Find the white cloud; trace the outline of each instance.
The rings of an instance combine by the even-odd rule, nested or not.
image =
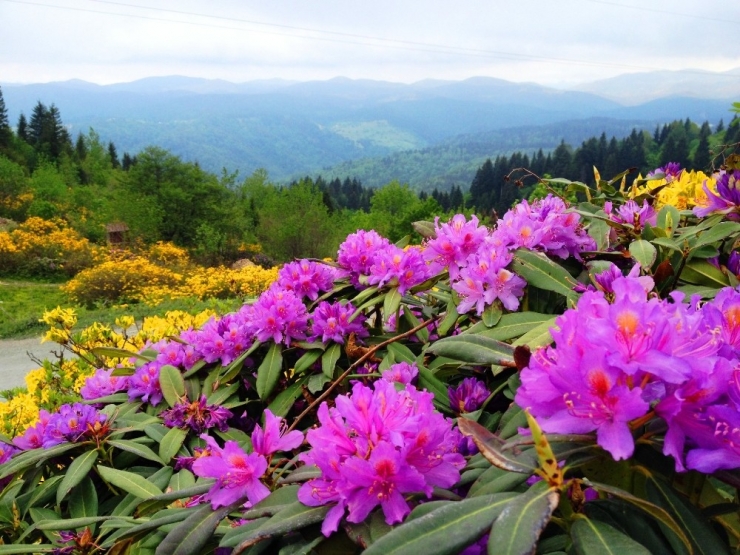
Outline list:
[[[635,0],[521,0],[515,3],[498,0],[464,0],[454,8],[449,0],[406,1],[296,0],[226,0],[209,4],[193,0],[161,0],[144,9],[143,0],[102,1],[88,0],[44,0],[44,5],[0,0],[0,79],[6,82],[37,82],[78,78],[100,83],[128,81],[147,76],[177,74],[241,81],[260,78],[323,79],[339,76],[409,82],[426,78],[457,79],[483,74],[512,80],[557,83],[588,81],[629,72],[652,69],[678,70],[690,67],[718,71],[740,66],[740,49],[726,31],[740,24],[740,2],[718,2],[712,7],[690,0],[656,0],[648,6]]]

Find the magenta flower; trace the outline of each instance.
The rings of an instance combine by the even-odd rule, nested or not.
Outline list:
[[[394,245],[388,245],[384,248],[379,249],[375,252],[367,280],[371,284],[381,287],[383,286],[398,287],[399,293],[403,295],[411,288],[427,280],[432,274],[430,268],[426,263],[419,248],[411,247],[404,250]]]
[[[355,233],[348,235],[344,242],[340,245],[337,257],[337,262],[346,270],[350,272],[350,276],[351,282],[356,286],[360,286],[359,277],[369,274],[376,252],[389,246],[390,242],[373,230],[368,231],[360,230]]]
[[[646,175],[646,179],[656,179],[665,178],[667,183],[669,183],[679,178],[683,170],[681,168],[679,163],[673,162],[668,162],[665,166],[657,168]]]
[[[108,417],[91,405],[84,405],[80,403],[62,405],[56,412],[51,414],[43,429],[42,442],[42,447],[49,448],[64,442],[74,443],[93,438],[103,431],[102,426],[106,421]]]
[[[735,170],[729,171],[721,170],[716,181],[716,194],[710,190],[706,182],[702,185],[707,198],[707,204],[703,206],[697,206],[692,210],[697,217],[703,217],[712,213],[717,213],[728,214],[728,218],[735,220],[740,219],[737,213],[740,208],[740,170]]]
[[[173,407],[162,412],[160,415],[163,419],[164,425],[171,428],[188,428],[197,433],[201,433],[211,428],[217,428],[224,433],[228,428],[227,420],[233,416],[232,412],[226,408],[218,405],[208,405],[207,400],[205,396],[201,396],[199,400],[191,402],[186,399],[182,402],[176,403]]]
[[[348,521],[358,523],[364,521],[372,509],[380,505],[384,513],[387,525],[401,522],[411,509],[402,494],[424,491],[431,495],[431,487],[427,485],[424,476],[414,468],[406,463],[397,449],[388,442],[381,441],[374,448],[368,461],[358,457],[352,457],[345,461],[346,490],[344,494],[349,512]]]
[[[201,477],[215,478],[216,482],[203,499],[211,503],[213,509],[230,505],[245,498],[253,505],[257,503],[269,495],[270,491],[260,480],[268,466],[265,457],[257,453],[248,454],[243,451],[235,441],[226,441],[223,449],[210,437],[204,435],[200,437],[205,440],[210,450],[210,454],[197,458],[192,467],[193,473]]]
[[[346,337],[353,333],[359,338],[367,337],[369,333],[364,325],[365,316],[361,314],[351,321],[350,320],[356,309],[351,303],[343,304],[341,302],[331,303],[323,301],[316,308],[312,315],[313,321],[311,338],[312,342],[320,338],[323,343],[330,341],[337,343],[344,344]]]
[[[284,289],[293,291],[299,298],[307,298],[313,301],[317,300],[320,293],[330,291],[333,287],[333,283],[337,277],[337,273],[335,269],[327,265],[304,259],[303,260],[292,262],[285,265],[281,269],[278,274],[277,282],[280,287]]]
[[[391,382],[399,383],[404,385],[413,383],[417,377],[419,372],[415,363],[400,362],[392,365],[382,373],[382,379]]]
[[[400,521],[410,510],[402,494],[412,492],[430,495],[433,486],[450,487],[458,481],[466,460],[456,451],[461,435],[451,427],[453,423],[434,410],[431,393],[417,391],[411,384],[399,391],[391,381],[376,380],[372,389],[355,382],[350,396],[338,395],[335,408],[330,408],[324,403],[319,407],[318,415],[320,426],[308,431],[307,440],[313,448],[299,457],[307,464],[317,465],[322,475],[305,483],[299,490],[298,497],[302,503],[312,506],[334,503],[321,530],[327,536],[336,530],[342,517],[349,510],[348,521],[357,522],[364,520],[372,509],[380,505],[389,524]]]
[[[616,213],[612,213],[612,202],[606,202],[604,206],[604,211],[611,220],[618,223],[631,225],[637,230],[641,230],[647,223],[653,226],[657,226],[657,213],[654,208],[645,201],[643,201],[643,205],[639,206],[634,200],[629,200],[618,208]]]
[[[498,300],[509,310],[517,310],[519,305],[519,298],[523,295],[526,282],[519,276],[504,268],[512,259],[511,254],[504,248],[488,241],[478,251],[469,257],[467,266],[460,271],[460,279],[452,283],[451,287],[457,292],[461,299],[458,310],[461,314],[469,311],[475,307],[477,315],[482,314],[486,307]]]
[[[264,292],[253,306],[253,324],[256,329],[256,337],[261,343],[271,339],[276,343],[283,343],[289,347],[292,340],[305,340],[308,323],[308,314],[306,308],[294,292],[273,285],[270,289]]]
[[[113,369],[100,368],[91,376],[86,379],[85,384],[80,390],[80,394],[83,399],[88,400],[95,399],[110,395],[128,388],[128,376],[112,376]]]
[[[450,387],[448,389],[449,400],[451,409],[457,413],[468,413],[473,412],[479,409],[490,394],[484,383],[476,378],[470,377],[464,379],[456,388]]]
[[[47,425],[51,417],[50,413],[43,409],[39,410],[39,419],[36,424],[27,428],[22,435],[16,437],[12,440],[15,446],[22,450],[36,449],[42,447],[44,434]]]
[[[458,278],[460,268],[465,265],[466,259],[480,247],[488,234],[488,230],[479,224],[477,217],[473,215],[469,223],[463,214],[457,214],[449,222],[439,225],[439,218],[435,218],[435,225],[436,237],[427,241],[425,245],[424,258],[431,262],[431,269],[434,274],[448,268],[450,279]]]
[[[161,387],[159,381],[159,373],[161,366],[156,361],[145,364],[138,368],[134,374],[129,377],[129,387],[128,392],[129,400],[132,401],[139,399],[152,405],[157,405],[163,398]]]
[[[276,417],[269,409],[265,409],[264,413],[265,419],[265,426],[264,431],[259,424],[255,425],[251,438],[253,446],[254,452],[258,454],[266,457],[278,451],[290,451],[300,446],[303,442],[304,437],[302,432],[295,430],[286,434],[286,427],[284,419],[280,417]]]

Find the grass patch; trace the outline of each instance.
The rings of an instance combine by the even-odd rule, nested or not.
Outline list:
[[[141,304],[133,304],[89,309],[84,307],[74,306],[60,289],[60,284],[52,284],[39,282],[11,280],[0,280],[0,339],[35,337],[47,331],[47,326],[39,321],[44,311],[52,309],[58,306],[75,308],[78,318],[77,328],[81,329],[89,326],[96,322],[112,326],[118,317],[131,314],[139,323],[144,317],[157,315],[162,317],[167,311],[182,310],[191,313],[196,313],[209,309],[221,314],[236,310],[243,304],[241,300],[235,299],[222,300],[212,299],[201,301],[195,298],[168,300],[154,307]]]

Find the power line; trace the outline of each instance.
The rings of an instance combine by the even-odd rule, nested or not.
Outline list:
[[[607,62],[596,62],[566,58],[542,56],[495,50],[476,49],[438,44],[404,40],[286,25],[193,12],[151,7],[109,0],[89,0],[94,2],[138,9],[214,19],[231,22],[272,27],[296,31],[332,35],[334,37],[308,36],[304,34],[256,29],[249,29],[250,32],[310,40],[413,51],[483,58],[497,58],[600,67],[609,67],[638,70],[661,71],[659,67]],[[137,14],[115,12],[57,5],[27,0],[0,0],[11,3],[46,7],[64,10],[171,23],[177,23],[201,27],[237,30],[244,30],[244,28],[217,24],[156,17]],[[595,2],[612,3],[601,0],[586,0]],[[694,71],[693,73],[704,74],[704,72]],[[683,70],[691,74],[691,70]]]
[[[624,4],[607,0],[583,0],[592,3],[607,5],[641,11],[690,18],[730,24],[740,24],[740,22],[720,18],[701,15],[697,15],[654,8]]]

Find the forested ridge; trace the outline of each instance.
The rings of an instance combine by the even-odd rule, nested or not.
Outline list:
[[[263,169],[244,177],[224,169],[219,175],[203,170],[197,162],[188,162],[162,148],[151,146],[135,153],[119,152],[114,141],[104,142],[94,130],[71,137],[58,107],[38,102],[27,117],[23,111],[13,126],[0,91],[0,217],[19,223],[32,215],[47,219],[61,218],[93,242],[105,242],[105,225],[125,221],[132,240],[148,243],[165,240],[190,249],[207,264],[237,259],[245,244],[260,243],[266,256],[280,262],[301,255],[324,256],[332,252],[339,238],[357,228],[373,228],[396,241],[411,231],[411,222],[461,210],[472,210],[482,214],[502,213],[514,202],[533,193],[534,179],[521,183],[505,177],[517,168],[526,168],[539,177],[554,176],[591,183],[595,166],[606,178],[629,168],[643,174],[670,161],[698,169],[710,169],[720,153],[718,146],[740,141],[740,126],[736,117],[727,125],[720,121],[713,129],[708,122],[698,124],[688,119],[657,126],[653,133],[635,130],[621,140],[603,133],[574,148],[563,140],[553,151],[520,152],[488,158],[464,180],[417,191],[390,178],[382,187],[368,188],[355,176],[325,178],[320,176],[302,178],[285,185],[274,184]]]

